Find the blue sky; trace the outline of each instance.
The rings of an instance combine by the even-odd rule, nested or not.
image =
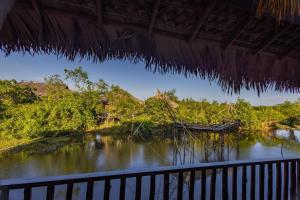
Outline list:
[[[151,72],[146,70],[143,63],[133,64],[129,62],[117,61],[109,61],[102,63],[92,63],[92,61],[82,60],[76,60],[72,62],[64,58],[58,58],[54,55],[36,55],[33,57],[29,55],[13,54],[7,57],[2,53],[0,53],[1,58],[0,67],[0,79],[15,79],[18,81],[24,80],[43,81],[45,77],[55,74],[63,75],[65,68],[72,69],[81,66],[88,72],[91,80],[95,81],[99,79],[103,79],[109,84],[119,85],[140,99],[144,99],[155,94],[156,90],[158,89],[162,91],[167,90],[176,89],[177,96],[180,98],[186,98],[191,97],[197,100],[206,99],[212,101],[212,100],[233,102],[239,97],[243,98],[249,101],[254,105],[272,105],[280,103],[286,100],[294,101],[300,98],[300,94],[285,93],[281,93],[273,91],[269,91],[258,97],[256,92],[243,90],[239,95],[230,95],[222,91],[220,87],[214,82],[210,82],[196,77],[190,77],[186,78],[182,75],[178,74],[167,74],[163,75]]]

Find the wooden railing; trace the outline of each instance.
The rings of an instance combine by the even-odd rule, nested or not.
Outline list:
[[[4,180],[0,181],[1,200],[7,200],[17,189],[22,191],[18,199],[34,199],[32,190],[35,188],[45,188],[45,196],[47,200],[57,199],[55,192],[59,186],[65,186],[65,192],[63,196],[59,196],[59,198],[70,200],[74,195],[74,185],[79,184],[84,185],[84,195],[78,199],[95,199],[96,195],[102,199],[134,199],[229,199],[296,199],[299,192],[300,178],[300,158],[290,158],[288,159],[258,160],[254,161],[240,161],[209,163],[202,164],[185,167],[162,167],[152,170],[116,171],[110,172],[82,174],[43,178],[14,180]],[[103,182],[101,187],[95,185],[96,182]],[[127,190],[130,184],[134,186],[133,190]],[[113,186],[115,188],[112,193]]]

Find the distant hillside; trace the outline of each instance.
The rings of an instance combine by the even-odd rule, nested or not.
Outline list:
[[[48,95],[47,94],[47,87],[46,83],[42,82],[30,81],[22,81],[18,83],[18,84],[22,86],[26,86],[32,88],[32,89],[35,94],[36,95],[40,97]],[[69,86],[65,85],[66,89],[68,89],[68,87]]]

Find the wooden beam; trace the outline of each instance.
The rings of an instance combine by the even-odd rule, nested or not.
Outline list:
[[[253,53],[253,55],[257,55],[258,54],[264,50],[270,45],[284,33],[291,27],[288,25],[285,26],[285,27],[269,36],[267,40],[263,42],[262,43]]]
[[[242,21],[237,27],[234,32],[230,35],[228,40],[222,45],[222,49],[225,50],[231,45],[232,45],[235,40],[241,35],[251,22],[252,22],[253,18],[249,16],[247,16],[246,19],[242,20]]]
[[[103,26],[103,15],[102,4],[102,0],[96,0],[97,14],[98,24],[99,22],[100,27]]]
[[[148,34],[151,35],[153,31],[153,29],[155,24],[159,9],[161,0],[156,0],[155,3],[153,12],[151,18],[148,30]]]
[[[299,41],[295,43],[295,45],[289,48],[284,52],[280,53],[280,55],[278,55],[278,59],[281,60],[286,58],[290,55],[298,50],[299,50],[300,46],[300,39]]]
[[[198,34],[201,27],[202,27],[210,13],[215,7],[216,3],[216,0],[211,0],[210,3],[208,3],[204,10],[203,14],[199,14],[198,17],[198,21],[191,35],[188,40],[188,42],[192,42],[197,36],[197,34]],[[201,11],[200,13],[202,13]]]
[[[41,4],[39,1],[40,0],[31,0],[31,4],[33,5],[34,9],[38,15],[38,20],[40,25],[39,34],[38,41],[41,43],[43,39],[44,29],[44,23],[43,12]]]

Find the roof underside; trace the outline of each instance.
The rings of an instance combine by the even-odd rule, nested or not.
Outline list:
[[[251,10],[236,4],[238,0],[233,0],[229,3],[221,0],[203,2],[194,0],[53,0],[17,0],[14,6],[7,16],[0,31],[0,47],[5,53],[9,54],[16,51],[34,53],[52,53],[65,56],[71,60],[77,57],[91,59],[96,62],[111,59],[127,59],[133,61],[143,61],[149,69],[163,73],[168,72],[191,74],[217,81],[226,90],[230,92],[239,92],[241,88],[252,89],[262,92],[271,87],[281,91],[300,92],[300,86],[300,26],[295,23],[291,24],[286,22],[280,23],[270,16],[256,17],[252,14]]]

